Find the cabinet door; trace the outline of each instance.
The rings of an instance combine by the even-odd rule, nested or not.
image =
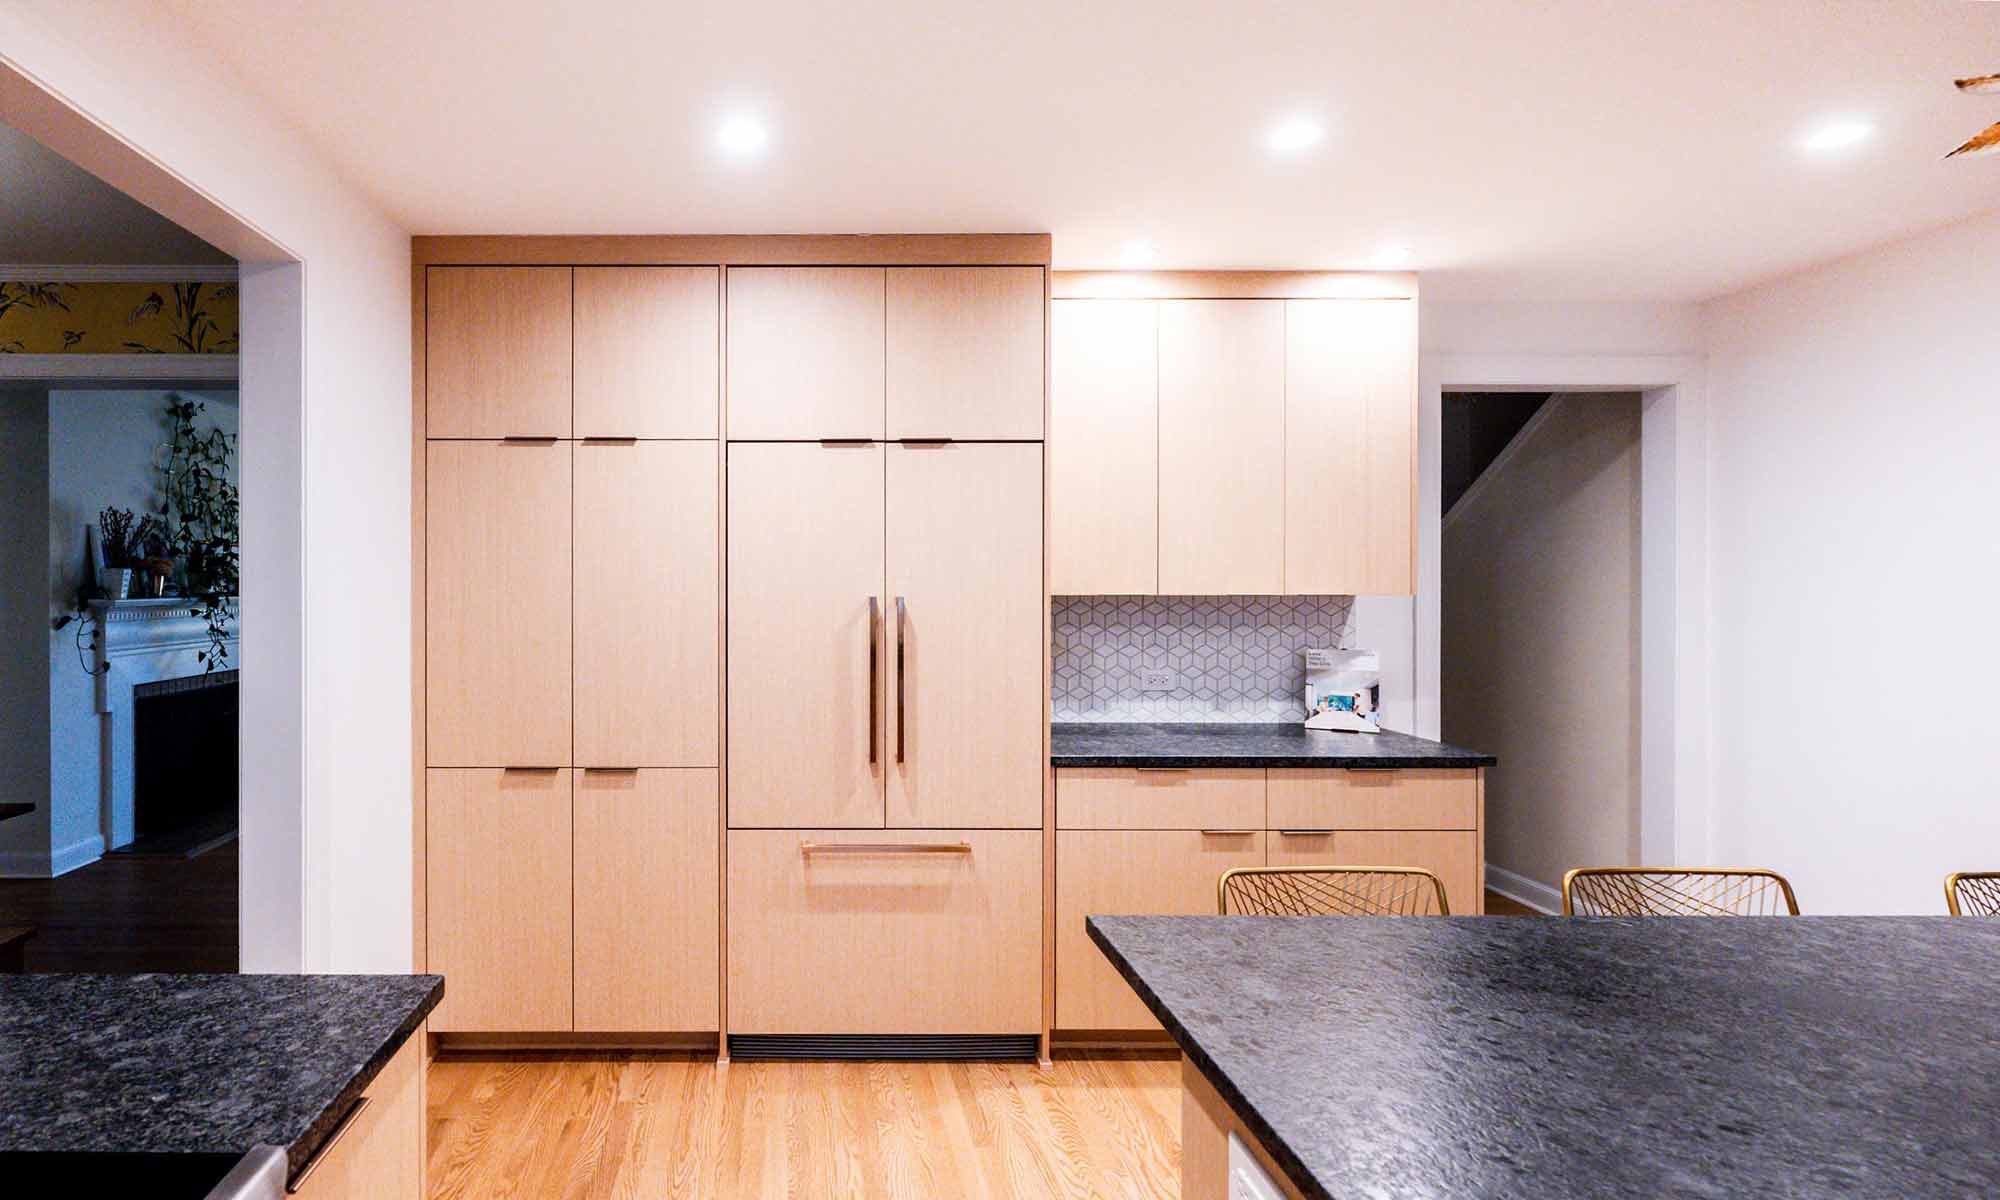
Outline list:
[[[1040,440],[1043,436],[1046,287],[1041,267],[906,267],[887,271],[887,434],[888,438],[951,438],[975,440]]]
[[[425,435],[432,438],[569,437],[571,432],[571,270],[567,267],[429,267],[426,274]]]
[[[719,1021],[719,827],[717,773],[712,770],[585,771],[576,773],[574,804],[574,994],[576,1031],[714,1031]]]
[[[447,991],[429,1021],[434,1032],[554,1031],[570,1029],[572,1017],[572,807],[570,770],[432,770],[426,779],[426,855],[429,970],[447,976]]]
[[[426,740],[428,763],[433,766],[567,766],[571,760],[571,447],[569,443],[431,442],[426,446]]]
[[[1276,300],[1166,300],[1159,305],[1159,593],[1169,595],[1273,594],[1282,591],[1284,533],[1284,302]]]
[[[574,432],[577,437],[714,439],[718,435],[721,346],[719,268],[710,267],[578,267],[574,276]]]
[[[1471,830],[1342,830],[1330,833],[1273,832],[1269,856],[1270,866],[1342,865],[1353,866],[1400,866],[1425,868],[1437,875],[1445,888],[1448,903],[1454,916],[1483,914],[1483,884],[1480,877],[1479,832]]]
[[[574,689],[575,765],[603,767],[718,766],[720,554],[718,447],[714,442],[586,442],[575,447],[574,540]]]
[[[1286,301],[1285,406],[1285,591],[1294,594],[1413,594],[1416,479],[1416,302],[1408,300],[1315,299]]]
[[[885,427],[885,271],[881,268],[835,267],[752,267],[727,270],[728,438],[742,440],[808,440],[826,438],[882,438]]]
[[[729,833],[729,1029],[740,1034],[1025,1034],[1039,1032],[1041,1009],[1041,832],[1030,830],[930,830],[924,831],[754,830]],[[837,847],[867,842],[850,853]]]
[[[410,1036],[362,1092],[367,1104],[352,1117],[352,1125],[334,1141],[323,1146],[316,1161],[302,1168],[293,1193],[304,1200],[424,1200],[425,1128],[422,1034]]]
[[[1083,922],[1089,915],[1214,915],[1218,879],[1226,870],[1265,864],[1265,835],[1262,830],[1218,831],[1192,830],[1063,830],[1057,835],[1056,1027],[1067,1030],[1160,1029],[1160,1025],[1088,935]]]
[[[763,443],[729,447],[728,596],[728,802],[731,827],[880,827],[883,823],[883,706],[889,676],[883,653],[883,447]]]
[[[890,704],[887,824],[893,827],[973,826],[992,828],[1039,828],[1042,823],[1043,742],[1041,446],[1031,443],[887,448],[887,568]]]
[[[1158,592],[1159,518],[1158,454],[1158,305],[1150,300],[1077,300],[1052,302],[1052,361],[1049,441],[1050,590],[1057,595],[1144,595]]]

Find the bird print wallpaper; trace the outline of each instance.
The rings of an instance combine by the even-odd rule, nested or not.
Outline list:
[[[237,284],[230,282],[39,282],[0,279],[0,353],[31,354],[236,354],[238,347],[239,317]]]

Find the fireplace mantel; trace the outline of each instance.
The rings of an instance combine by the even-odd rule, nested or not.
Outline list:
[[[94,658],[94,707],[100,718],[99,811],[105,850],[126,844],[132,838],[133,770],[133,690],[137,685],[201,675],[207,665],[196,657],[210,647],[207,620],[195,614],[202,602],[184,597],[91,601],[91,619],[97,624]],[[238,665],[240,624],[231,620],[224,641],[231,667]]]

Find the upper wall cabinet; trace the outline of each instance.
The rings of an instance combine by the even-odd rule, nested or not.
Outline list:
[[[1417,308],[1407,277],[1223,275],[1126,276],[1118,286],[1145,299],[1098,298],[1089,277],[1058,276],[1052,314],[1050,477],[1051,591],[1057,594],[1413,594],[1414,588]],[[1182,287],[1222,298],[1182,298]]]
[[[887,281],[887,436],[892,439],[1040,440],[1043,436],[1045,278],[1040,267],[910,267],[889,269]]]
[[[1159,593],[1173,595],[1271,594],[1283,591],[1284,370],[1284,302],[1274,300],[1166,300],[1159,305]]]
[[[572,273],[569,267],[430,267],[426,277],[426,362],[425,433],[432,438],[571,437]]]
[[[1414,483],[1416,471],[1416,304],[1410,300],[1315,299],[1286,301],[1284,590],[1296,594],[1412,594],[1414,590]]]
[[[574,275],[574,436],[583,438],[712,439],[718,436],[720,353],[720,269],[713,267],[578,267]]]
[[[1155,594],[1158,590],[1158,304],[1149,300],[1086,299],[1057,302],[1052,309],[1052,383],[1048,453],[1050,508],[1057,517],[1050,529],[1050,588],[1059,595]]]
[[[885,324],[886,270],[878,267],[752,267],[727,270],[728,437],[735,440],[879,439],[884,436]]]

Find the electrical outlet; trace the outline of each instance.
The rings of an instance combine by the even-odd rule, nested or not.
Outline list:
[[[1142,669],[1141,676],[1141,692],[1166,692],[1174,690],[1177,685],[1174,672],[1170,669],[1160,668]]]

